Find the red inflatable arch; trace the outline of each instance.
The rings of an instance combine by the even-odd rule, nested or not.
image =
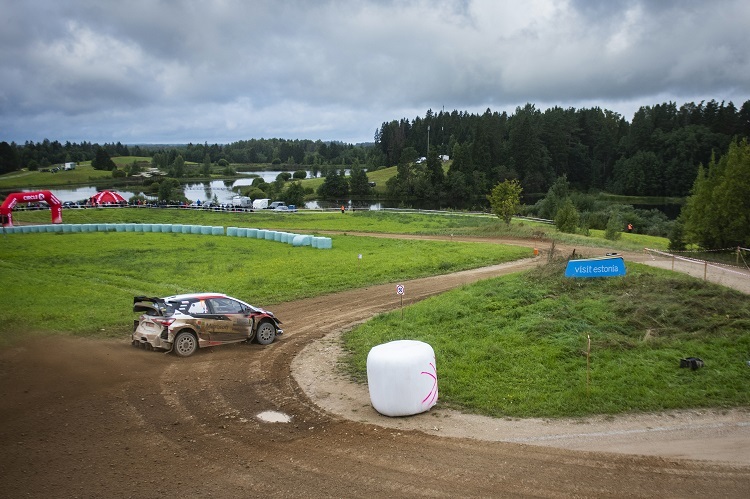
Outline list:
[[[61,210],[61,203],[57,197],[49,191],[37,191],[33,192],[22,192],[9,194],[0,207],[0,219],[3,227],[12,227],[12,209],[19,203],[44,202],[50,206],[52,219],[52,223],[57,224],[62,223]]]

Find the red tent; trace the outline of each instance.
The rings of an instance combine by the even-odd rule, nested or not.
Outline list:
[[[96,194],[90,198],[90,202],[95,205],[114,204],[126,203],[125,198],[120,194],[113,191],[101,191]]]

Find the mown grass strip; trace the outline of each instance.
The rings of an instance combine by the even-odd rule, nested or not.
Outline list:
[[[308,232],[317,230],[407,234],[535,239],[541,244],[550,244],[541,240],[553,239],[559,242],[582,246],[603,247],[627,250],[641,250],[645,247],[660,249],[667,249],[668,239],[645,235],[623,233],[619,241],[611,241],[604,238],[604,231],[591,231],[590,237],[561,233],[553,226],[527,221],[515,221],[510,227],[496,217],[487,215],[481,216],[457,212],[448,212],[444,214],[372,211],[348,212],[343,215],[339,212],[303,212],[287,214],[262,211],[251,213],[229,212],[216,212],[186,209],[132,208],[101,208],[97,209],[63,209],[63,222],[69,223],[170,223],[248,227]],[[13,216],[15,223],[46,224],[50,222],[49,211],[17,211]]]

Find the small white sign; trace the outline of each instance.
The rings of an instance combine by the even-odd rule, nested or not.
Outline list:
[[[362,260],[360,259],[362,259],[362,254],[358,254],[358,259]]]
[[[400,284],[398,286],[397,284],[396,290],[398,295],[403,295],[404,293],[404,286]]]

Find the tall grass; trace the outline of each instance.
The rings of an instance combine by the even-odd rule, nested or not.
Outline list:
[[[350,373],[362,381],[366,375],[366,356],[372,346],[397,339],[423,340],[435,348],[439,375],[441,403],[472,412],[494,416],[521,417],[559,417],[699,407],[732,407],[750,405],[750,367],[750,306],[745,295],[684,276],[629,263],[626,277],[606,279],[564,279],[564,263],[556,263],[524,273],[485,281],[440,295],[406,308],[403,321],[400,312],[384,314],[345,335]],[[692,355],[703,359],[707,366],[697,371],[679,368],[679,360]],[[587,373],[588,337],[591,341],[590,369]]]

